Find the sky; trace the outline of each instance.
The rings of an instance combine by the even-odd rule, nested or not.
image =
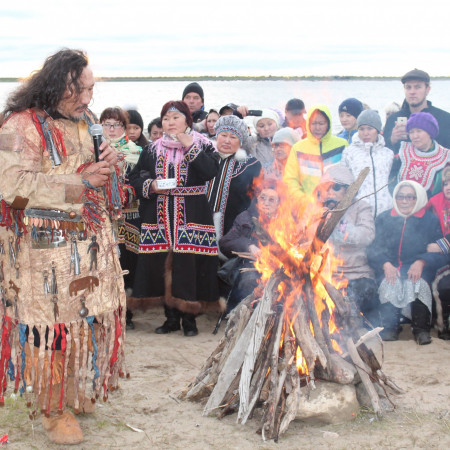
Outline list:
[[[21,0],[20,2],[2,1],[0,7],[0,77],[25,77],[41,67],[46,57],[65,47],[86,50],[96,76],[140,76],[261,75],[303,76],[318,75],[400,76],[415,67],[425,70],[432,76],[450,76],[450,46],[446,0],[375,0],[312,0],[308,2],[300,0],[132,0],[96,0]]]

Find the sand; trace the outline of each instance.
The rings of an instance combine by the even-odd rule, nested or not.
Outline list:
[[[202,417],[202,405],[178,400],[177,396],[195,376],[222,336],[225,328],[225,323],[217,335],[212,334],[216,319],[216,315],[203,315],[197,319],[200,332],[199,336],[187,338],[178,332],[167,335],[156,335],[153,330],[164,321],[162,310],[154,309],[144,313],[137,312],[135,318],[136,329],[127,334],[127,364],[131,377],[121,381],[121,389],[111,394],[108,403],[98,402],[96,414],[79,416],[86,441],[78,448],[200,449],[271,449],[323,449],[327,448],[340,449],[356,448],[367,449],[399,448],[410,449],[450,449],[450,341],[439,340],[433,330],[433,343],[420,347],[412,339],[409,326],[405,326],[399,341],[384,343],[384,371],[407,392],[394,398],[397,408],[380,422],[368,411],[362,410],[353,422],[335,425],[307,425],[294,421],[278,443],[272,441],[263,442],[258,432],[260,413],[245,425],[235,424],[236,415],[229,416],[220,421],[214,417]],[[8,399],[8,405],[0,410],[0,436],[9,433],[9,449],[59,448],[48,443],[40,419],[30,422],[22,399],[14,401]]]

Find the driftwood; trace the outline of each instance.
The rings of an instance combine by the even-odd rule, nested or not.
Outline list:
[[[328,250],[323,251],[323,246],[349,206],[367,174],[366,168],[351,186],[335,210],[329,211],[321,218],[314,237],[302,258],[294,257],[283,248],[254,217],[255,234],[277,262],[279,267],[265,284],[263,292],[259,288],[230,314],[224,337],[204,365],[200,373],[183,396],[188,399],[207,399],[203,414],[207,415],[213,412],[222,417],[237,410],[237,421],[242,424],[246,423],[259,403],[263,402],[264,410],[261,427],[263,439],[278,439],[296,416],[304,390],[315,389],[315,377],[343,384],[357,383],[360,379],[368,391],[375,413],[382,415],[381,403],[373,383],[377,383],[384,389],[400,389],[382,373],[380,364],[373,353],[364,343],[364,337],[354,346],[361,319],[355,315],[354,306],[321,274],[328,257]],[[331,314],[326,303],[319,320],[316,305],[324,301],[315,290],[321,282],[335,306],[335,312]],[[329,321],[339,316],[340,335],[330,335]],[[333,339],[338,340],[339,344],[348,354],[339,355],[333,348]],[[253,255],[246,253],[238,253],[241,258],[254,259]]]
[[[363,361],[360,356],[352,339],[350,338],[346,341],[348,352],[360,376],[362,382],[369,396],[374,411],[378,416],[382,416],[382,409],[380,399],[375,389],[369,376],[370,369],[368,367]]]

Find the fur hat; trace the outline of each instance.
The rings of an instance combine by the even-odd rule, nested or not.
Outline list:
[[[220,117],[215,124],[214,128],[216,132],[216,136],[222,132],[230,132],[236,135],[240,140],[242,146],[246,141],[249,134],[247,125],[244,121],[236,116],[232,115],[226,115]]]
[[[204,92],[201,86],[196,82],[191,82],[193,83],[188,84],[185,88],[182,95],[182,99],[183,101],[187,94],[192,92],[198,94],[201,98],[202,102],[204,102]]]
[[[344,112],[350,114],[356,118],[358,117],[363,110],[363,106],[362,102],[355,98],[348,98],[342,102],[339,106],[338,111],[339,113]]]
[[[370,110],[365,110],[358,116],[357,121],[357,126],[358,128],[363,125],[366,125],[374,128],[379,132],[381,132],[382,126],[382,122],[380,117],[377,111],[369,109]]]
[[[130,124],[134,124],[138,126],[139,126],[142,131],[144,126],[142,117],[140,114],[137,110],[128,110],[129,122]]]
[[[409,132],[410,130],[415,128],[424,130],[430,135],[431,139],[435,139],[439,133],[439,126],[437,121],[433,115],[429,113],[425,112],[419,112],[411,114],[411,115],[406,124],[406,131]]]
[[[272,143],[274,144],[279,143],[286,143],[291,146],[292,146],[301,139],[301,138],[297,131],[291,128],[287,127],[279,130],[275,133],[272,139]]]

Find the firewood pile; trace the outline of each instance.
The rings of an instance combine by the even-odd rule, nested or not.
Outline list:
[[[244,424],[251,418],[257,408],[262,408],[261,434],[264,440],[273,439],[277,441],[280,435],[286,431],[291,421],[295,419],[300,406],[314,389],[319,379],[344,385],[362,383],[370,399],[371,406],[375,414],[381,417],[385,411],[379,393],[402,392],[381,370],[381,363],[366,341],[378,336],[378,329],[368,331],[363,326],[363,318],[355,307],[323,274],[329,255],[328,249],[324,249],[325,243],[351,203],[368,172],[366,168],[348,189],[344,198],[334,210],[321,216],[315,232],[303,252],[291,252],[289,244],[279,242],[280,223],[270,231],[255,220],[255,227],[270,269],[262,279],[263,288],[257,289],[230,314],[224,336],[195,379],[180,396],[185,399],[206,402],[203,415],[217,414],[220,419],[237,411],[237,423]]]

